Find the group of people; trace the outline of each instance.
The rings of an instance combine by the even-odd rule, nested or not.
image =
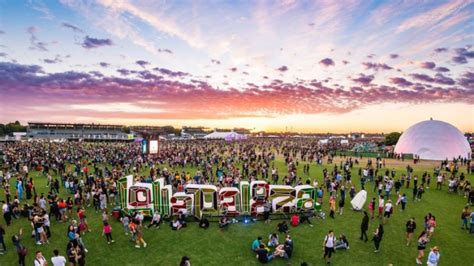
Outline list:
[[[160,154],[156,156],[142,155],[139,143],[79,143],[19,142],[2,145],[3,165],[0,171],[0,183],[5,195],[2,205],[2,213],[8,227],[15,219],[28,218],[32,225],[32,234],[37,245],[46,245],[50,242],[52,222],[68,224],[67,231],[68,242],[66,256],[72,265],[84,265],[87,251],[82,236],[90,231],[86,211],[90,207],[102,216],[103,227],[101,231],[107,244],[115,243],[112,234],[112,224],[108,219],[108,207],[118,205],[118,179],[127,174],[133,174],[135,182],[150,182],[163,177],[166,184],[172,185],[174,191],[185,191],[188,184],[216,184],[218,188],[238,185],[241,180],[266,180],[275,184],[297,185],[310,184],[317,188],[317,200],[319,205],[323,205],[323,197],[327,194],[330,217],[336,219],[335,214],[343,215],[347,192],[351,200],[357,192],[351,176],[351,169],[360,163],[357,159],[341,157],[340,165],[335,164],[333,169],[324,169],[321,183],[310,177],[312,163],[322,164],[323,158],[332,163],[336,156],[334,150],[339,147],[318,145],[316,141],[288,140],[273,140],[259,141],[251,140],[233,145],[209,141],[165,142],[160,148]],[[429,187],[431,178],[430,174],[423,174],[420,183],[410,167],[397,180],[395,170],[382,170],[386,162],[378,157],[374,168],[370,159],[365,168],[359,170],[362,188],[373,182],[375,192],[379,194],[378,201],[374,198],[369,204],[369,212],[374,220],[376,209],[383,221],[374,233],[373,239],[378,252],[383,235],[383,224],[388,223],[395,207],[391,200],[394,190],[398,198],[396,204],[405,210],[407,202],[407,195],[399,192],[402,187],[409,187],[413,180],[414,192],[413,199],[421,200],[421,196]],[[120,219],[126,235],[130,234],[136,248],[148,246],[143,237],[143,228],[160,228],[163,220],[159,212],[154,212],[150,224],[144,225],[144,212],[135,212]],[[258,244],[258,253],[267,254],[266,261],[271,257],[291,257],[293,242],[285,229],[286,223],[278,225],[278,232],[286,234],[285,240],[281,244],[276,233],[271,234],[272,242]],[[460,192],[472,203],[472,187],[463,174],[457,175],[457,164],[450,164],[450,174],[449,191]],[[185,213],[179,212],[169,220],[171,229],[178,231],[187,226]],[[294,226],[305,223],[312,227],[310,212],[291,216],[290,224]],[[32,169],[47,180],[46,192],[41,194],[31,174]],[[343,235],[333,242],[331,236],[325,241],[325,245],[343,247],[349,248],[347,238]],[[474,231],[472,214],[466,209],[462,214],[463,227],[467,228],[470,219],[470,231]],[[275,164],[275,160],[281,156],[287,165],[283,176]],[[228,228],[233,221],[224,215],[219,220],[219,228]],[[441,186],[448,177],[436,168],[433,176],[442,177]],[[18,252],[20,265],[24,265],[24,256],[21,247]],[[271,207],[266,206],[264,221],[269,221]],[[210,227],[205,218],[200,220],[200,228]],[[197,169],[194,174],[184,171],[183,167],[193,167]],[[5,228],[0,228],[0,244],[4,244],[3,239]],[[303,173],[298,172],[299,165],[303,165]],[[428,228],[428,235],[434,229],[435,225]],[[332,253],[328,251],[325,257],[330,258]],[[367,241],[367,233],[360,236]],[[259,260],[264,260],[265,256],[259,254]],[[276,249],[270,253],[269,248]],[[21,238],[18,234],[18,244]]]
[[[271,233],[268,237],[268,241],[267,246],[262,237],[258,237],[252,242],[251,249],[256,253],[256,257],[260,263],[266,263],[270,261],[275,258],[282,258],[287,259],[291,258],[293,251],[293,241],[287,230],[285,237],[285,240],[280,243],[279,236],[277,233]],[[272,253],[271,248],[274,248],[273,252]]]

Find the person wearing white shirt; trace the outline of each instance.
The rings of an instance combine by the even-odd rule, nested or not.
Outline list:
[[[60,256],[59,253],[60,252],[56,249],[53,251],[54,255],[51,259],[52,265],[55,266],[65,266],[66,264],[66,258],[64,256]]]
[[[324,259],[326,260],[327,264],[330,264],[330,259],[333,252],[335,252],[335,245],[336,239],[332,230],[330,230],[328,234],[325,238],[324,241],[323,245],[324,255]]]
[[[141,211],[135,216],[135,220],[136,218],[139,222],[141,226],[144,219],[144,216],[142,211]]]
[[[386,223],[386,222],[390,217],[392,212],[393,206],[391,200],[388,200],[386,204],[385,205],[384,219],[384,223]]]
[[[37,251],[35,257],[34,262],[34,266],[46,266],[48,265],[47,261],[42,254],[41,251]]]
[[[378,209],[379,213],[379,217],[381,217],[382,216],[385,203],[384,198],[382,195],[380,195],[379,200]]]
[[[443,181],[443,179],[444,179],[442,175],[438,175],[437,178],[437,189],[440,190],[441,190],[442,185]]]
[[[9,205],[4,201],[0,201],[3,203],[2,208],[3,216],[7,225],[7,226],[11,224],[11,214]]]

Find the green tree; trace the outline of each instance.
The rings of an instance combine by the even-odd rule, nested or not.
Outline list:
[[[401,133],[397,132],[391,132],[385,136],[385,142],[384,140],[385,145],[392,146],[390,145],[395,145],[398,141],[401,135]]]
[[[127,134],[130,134],[131,131],[129,126],[123,126],[122,131]]]
[[[4,135],[8,135],[14,132],[26,132],[26,126],[21,125],[19,121],[15,121],[4,125],[5,124],[0,124],[0,136]]]

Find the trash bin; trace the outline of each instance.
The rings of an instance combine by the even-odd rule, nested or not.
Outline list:
[[[112,212],[112,216],[118,220],[121,218],[121,209],[119,208],[114,208]]]

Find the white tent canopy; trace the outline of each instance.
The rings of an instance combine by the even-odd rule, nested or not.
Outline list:
[[[457,128],[450,124],[442,121],[434,120],[426,120],[418,123],[410,127],[402,134],[395,147],[394,152],[398,154],[413,154],[418,156],[422,159],[435,160],[439,160],[450,159],[459,157],[466,158],[470,158],[471,154],[471,149],[466,137]]]
[[[241,134],[231,131],[229,132],[213,132],[205,136],[204,139],[222,139],[230,141],[233,140],[239,140],[248,138],[246,136],[246,135]]]

